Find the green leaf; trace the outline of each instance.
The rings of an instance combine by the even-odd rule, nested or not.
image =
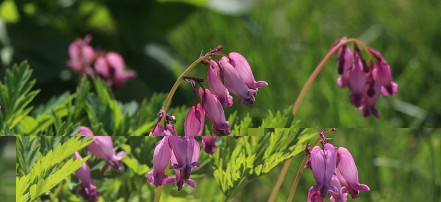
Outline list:
[[[37,158],[38,154],[39,146],[37,146],[37,138],[33,136],[17,136],[16,139],[16,152],[18,164],[17,173],[21,175],[25,175],[29,173],[31,169]]]
[[[317,135],[317,133],[295,127],[290,110],[286,110],[282,113],[278,111],[275,115],[269,111],[269,116],[263,120],[262,125],[257,128],[243,129],[249,127],[251,122],[248,117],[232,126],[232,131],[231,136],[237,136],[239,132],[238,128],[241,127],[240,134],[246,136],[236,139],[226,137],[221,139],[222,141],[213,157],[214,178],[227,199],[233,196],[242,187],[249,181],[267,173],[286,160],[304,151],[307,142]],[[284,128],[287,124],[291,128]],[[228,119],[234,121],[235,117]],[[282,127],[280,128],[268,128],[270,127]],[[261,135],[256,137],[255,135]]]
[[[32,107],[27,107],[29,104],[35,97],[38,94],[39,90],[30,91],[35,84],[35,80],[29,81],[32,71],[26,61],[19,64],[21,65],[16,65],[10,70],[6,70],[4,79],[4,83],[0,81],[0,105],[3,107],[0,111],[0,126],[2,130],[0,130],[0,135],[5,135],[5,130],[9,129],[10,130],[14,129],[16,125],[26,117],[32,109]]]
[[[43,194],[51,189],[67,177],[72,174],[78,169],[88,160],[90,156],[88,156],[82,159],[79,158],[75,160],[71,159],[65,163],[64,164],[60,169],[58,169],[47,178],[43,179],[37,181],[37,183],[32,185],[29,189],[30,196],[31,200],[35,200],[36,199]]]
[[[132,157],[132,155],[125,156],[122,160],[127,166],[137,174],[143,176],[147,174],[147,173],[150,169],[147,165],[143,164],[140,164],[137,159]]]
[[[34,200],[48,191],[63,180],[68,176],[75,172],[89,157],[87,157],[82,160],[79,159],[75,160],[71,159],[65,163],[64,160],[73,156],[74,152],[80,150],[90,144],[90,137],[84,137],[76,136],[70,138],[62,144],[58,144],[53,150],[50,150],[45,154],[34,164],[32,166],[29,172],[16,180],[18,185],[16,192],[19,199],[18,201],[28,201],[28,199]],[[17,148],[17,153],[25,154],[25,149],[22,145]],[[60,137],[53,137],[58,141]],[[31,137],[25,137],[33,140]]]
[[[19,202],[24,201],[28,201],[30,198],[30,194],[27,192],[26,191],[30,183],[30,175],[26,175],[26,176],[19,178],[20,177],[16,177],[16,197],[17,195],[16,201]]]

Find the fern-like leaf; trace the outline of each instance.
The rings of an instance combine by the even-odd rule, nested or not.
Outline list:
[[[29,104],[35,97],[38,94],[39,90],[31,90],[35,83],[35,80],[29,81],[32,71],[27,63],[28,62],[23,62],[19,65],[15,65],[11,70],[7,70],[4,79],[4,83],[0,82],[0,105],[3,107],[0,111],[0,127],[1,125],[0,135],[5,135],[5,130],[13,130],[16,125],[24,118],[27,116],[32,109],[32,107],[28,107]]]
[[[72,159],[66,162],[63,160],[73,157],[74,152],[82,149],[91,143],[90,137],[83,137],[77,136],[69,138],[64,144],[60,144],[53,149],[49,151],[42,157],[35,164],[31,165],[31,169],[28,174],[25,175],[16,179],[17,185],[17,201],[23,201],[34,200],[48,191],[67,177],[75,172],[89,157],[83,158],[83,160],[78,159],[74,160]],[[18,151],[18,153],[26,153],[23,151]],[[19,150],[25,149],[23,146]]]

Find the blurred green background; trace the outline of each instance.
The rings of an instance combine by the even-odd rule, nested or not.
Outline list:
[[[15,137],[0,137],[0,195],[1,201],[10,202],[15,201],[15,192],[16,188],[15,177],[15,168],[14,168],[16,161],[16,141]]]
[[[138,72],[138,77],[116,92],[117,98],[123,101],[138,100],[151,97],[154,92],[168,92],[177,76],[200,55],[201,50],[207,51],[222,43],[225,52],[239,52],[247,58],[253,69],[256,80],[266,80],[270,85],[260,90],[254,107],[250,109],[242,105],[227,110],[227,114],[238,108],[242,116],[249,112],[257,124],[269,111],[285,109],[292,105],[300,90],[315,67],[326,54],[333,42],[343,36],[358,38],[381,52],[391,66],[393,78],[399,85],[399,92],[393,97],[381,96],[377,104],[382,119],[372,117],[365,119],[349,102],[347,89],[339,89],[335,82],[338,77],[335,56],[326,66],[310,89],[297,114],[297,119],[302,120],[301,127],[437,127],[441,124],[441,87],[439,80],[441,73],[441,48],[441,23],[441,2],[436,0],[420,1],[393,0],[376,2],[362,1],[333,1],[245,0],[188,0],[124,1],[120,0],[104,1],[57,0],[18,1],[6,0],[0,4],[0,23],[1,65],[6,67],[26,59],[35,70],[34,76],[38,81],[36,87],[42,90],[35,100],[34,105],[43,103],[53,96],[75,88],[77,77],[64,65],[68,59],[67,48],[70,42],[89,33],[93,36],[92,45],[98,49],[118,52],[123,55],[128,67]],[[174,105],[191,105],[193,93],[188,85],[183,85],[174,99]],[[208,68],[201,65],[190,74],[204,76]]]

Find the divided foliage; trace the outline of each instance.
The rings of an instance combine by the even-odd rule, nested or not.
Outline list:
[[[271,171],[275,167],[286,160],[304,151],[307,142],[317,135],[317,132],[311,132],[307,130],[295,127],[290,110],[289,108],[282,113],[278,112],[274,116],[270,111],[267,118],[263,120],[262,125],[258,128],[250,128],[250,122],[246,119],[243,120],[233,128],[232,135],[246,134],[250,136],[244,136],[239,139],[225,138],[222,139],[222,145],[213,156],[214,177],[227,199],[231,197],[243,186],[248,182]],[[264,136],[253,136],[256,134],[261,134]]]
[[[33,110],[33,107],[28,107],[39,91],[40,90],[31,90],[35,83],[35,80],[30,81],[32,71],[26,62],[23,62],[19,65],[15,65],[11,70],[7,70],[4,80],[4,83],[0,82],[0,103],[1,107],[0,112],[0,135],[45,135],[68,136],[75,135],[80,125],[88,126],[99,135],[126,136],[137,136],[144,135],[150,131],[156,122],[156,115],[166,95],[162,94],[154,94],[148,103],[145,99],[139,104],[135,102],[131,102],[124,104],[116,100],[112,92],[104,81],[93,78],[89,80],[84,78],[75,92],[71,94],[67,92],[61,95],[52,97],[46,104],[40,106]],[[184,113],[181,109],[176,111]]]
[[[27,107],[29,104],[35,97],[38,94],[39,90],[30,91],[36,82],[35,80],[29,81],[32,73],[32,71],[26,61],[24,61],[18,65],[14,65],[12,70],[7,69],[4,79],[4,83],[0,81],[0,134],[1,136],[13,134],[11,130],[13,130],[17,124],[27,117],[27,116],[32,109],[32,107]]]
[[[17,136],[17,158],[18,162],[16,182],[16,201],[24,201],[35,200],[43,194],[49,191],[58,184],[73,173],[86,162],[89,156],[82,159],[73,160],[73,156],[74,152],[87,146],[92,141],[89,141],[90,137],[78,137],[67,138],[65,142],[59,145],[60,137],[51,138],[53,145],[57,145],[53,150],[49,150],[45,153],[41,153],[40,148],[42,146],[36,146],[37,139],[46,141],[50,139],[47,138],[27,137]],[[64,159],[70,159],[67,161]]]
[[[39,91],[31,91],[35,81],[29,81],[32,72],[25,62],[6,72],[5,84],[1,83],[1,100],[2,105],[1,118],[5,120],[2,124],[6,135],[17,135],[17,187],[16,191],[17,201],[25,201],[34,200],[45,194],[51,198],[60,197],[57,193],[63,191],[62,196],[68,196],[70,200],[78,200],[78,196],[73,195],[76,191],[72,189],[74,181],[67,180],[59,187],[52,189],[73,173],[89,158],[73,160],[72,155],[90,143],[87,138],[75,136],[80,125],[90,127],[96,135],[127,136],[142,136],[151,131],[157,120],[157,113],[165,97],[165,94],[155,94],[149,101],[122,103],[116,100],[113,93],[104,81],[95,78],[89,79],[83,78],[77,90],[72,94],[68,92],[52,98],[45,104],[33,109],[27,106]],[[202,166],[193,172],[192,177],[196,179],[213,176],[227,200],[250,181],[269,172],[282,162],[303,151],[305,144],[314,134],[298,128],[289,108],[281,112],[269,112],[260,124],[247,115],[240,119],[237,111],[227,114],[232,130],[231,136],[244,136],[238,139],[230,137],[219,137],[217,141],[218,149],[214,155],[201,154],[200,161]],[[114,173],[113,179],[96,172],[103,166],[103,161],[92,158],[89,162],[93,176],[97,179],[97,187],[102,187],[102,197],[107,200],[121,200],[125,198],[145,200],[154,196],[154,186],[147,183],[146,174],[151,170],[154,147],[160,137],[120,137],[114,139],[116,149],[120,148],[129,154],[122,160],[128,169]],[[188,107],[179,107],[168,110],[178,119],[175,125],[179,135],[183,135],[183,125]],[[170,190],[175,187],[167,185],[165,190],[170,196],[191,199],[191,195],[184,190],[179,193]],[[207,120],[204,135],[212,135],[211,123]],[[209,189],[198,185],[195,190],[200,193]],[[35,137],[44,135],[51,136],[74,136],[72,137]],[[173,170],[169,169],[166,173],[173,175]],[[210,192],[220,193],[217,189]]]

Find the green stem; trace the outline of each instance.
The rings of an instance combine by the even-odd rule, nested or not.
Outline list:
[[[299,181],[301,176],[304,170],[304,168],[306,164],[309,157],[309,154],[306,154],[303,160],[301,165],[300,166],[295,178],[294,182],[289,195],[287,202],[291,202],[293,200]],[[311,147],[312,148],[314,147],[320,142],[321,138],[320,136],[319,138],[317,138]]]
[[[178,87],[183,80],[183,79],[188,73],[190,71],[198,64],[203,61],[211,57],[208,55],[204,55],[206,56],[201,57],[192,63],[180,76],[176,81],[173,86],[168,95],[163,105],[162,109],[165,111],[167,110],[170,104],[172,98]]]
[[[341,42],[332,48],[315,69],[308,79],[306,83],[303,87],[301,91],[294,104],[292,111],[293,114],[297,114],[296,113],[304,97],[312,83],[321,70],[323,69],[325,65],[334,54],[343,46],[347,44],[352,43],[358,44],[363,47],[363,48],[367,53],[370,61],[371,59],[372,61],[372,56],[370,52],[368,51],[368,47],[362,42],[357,39],[355,39],[351,38]]]
[[[154,202],[159,202],[160,200],[161,195],[163,187],[164,186],[158,186],[156,190],[156,193],[154,198]]]

